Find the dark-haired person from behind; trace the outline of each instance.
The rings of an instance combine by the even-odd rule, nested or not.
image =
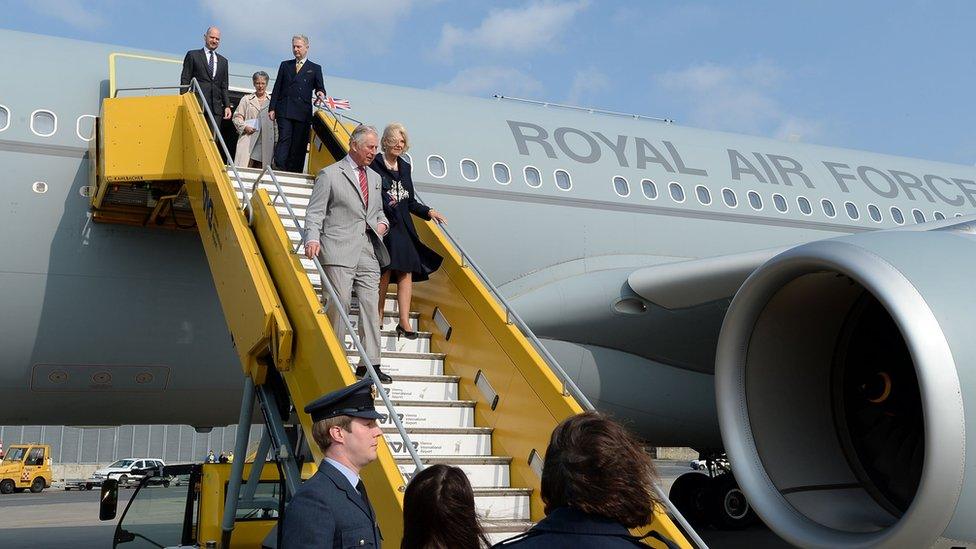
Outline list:
[[[483,549],[490,545],[478,521],[475,511],[473,490],[464,472],[459,468],[443,464],[435,464],[418,473],[407,486],[404,498],[404,533],[401,543],[401,549]]]
[[[629,530],[650,523],[656,505],[661,505],[652,488],[657,476],[649,456],[627,430],[617,423],[596,412],[587,412],[566,419],[554,429],[545,456],[541,485],[541,496],[545,505],[546,517],[525,533],[496,544],[496,548],[538,549],[543,548],[604,549],[646,547],[641,538],[630,534]],[[656,539],[670,549],[677,549],[677,545],[653,531],[646,536]]]

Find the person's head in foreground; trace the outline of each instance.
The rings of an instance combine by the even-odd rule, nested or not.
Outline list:
[[[473,491],[465,473],[459,468],[442,464],[435,464],[418,473],[407,486],[404,498],[404,533],[400,549],[480,549],[489,545],[476,516]]]

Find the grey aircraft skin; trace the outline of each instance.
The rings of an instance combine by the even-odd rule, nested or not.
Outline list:
[[[424,200],[446,214],[452,231],[598,407],[626,420],[652,444],[728,451],[737,468],[752,464],[741,483],[762,517],[789,541],[806,546],[901,546],[905,542],[976,541],[976,525],[961,519],[976,514],[976,460],[964,460],[968,450],[976,456],[976,434],[966,430],[976,422],[974,350],[952,347],[951,374],[960,408],[951,410],[957,455],[947,462],[956,482],[937,513],[920,518],[916,506],[894,510],[863,495],[847,510],[867,520],[840,519],[823,510],[837,503],[825,500],[778,519],[777,512],[800,505],[784,498],[781,484],[764,471],[772,466],[750,430],[746,398],[734,375],[749,364],[720,350],[747,348],[752,317],[731,326],[726,312],[743,310],[736,291],[763,283],[763,269],[812,248],[851,241],[873,259],[885,255],[857,242],[888,234],[891,249],[960,264],[958,246],[972,246],[971,216],[976,212],[976,171],[973,167],[694,129],[659,121],[540,106],[519,101],[471,98],[327,76],[328,94],[352,101],[351,117],[379,127],[398,120],[409,129],[414,181]],[[127,53],[115,61],[118,88],[177,85],[183,52],[162,53],[0,30],[0,73],[8,76],[0,94],[0,158],[4,213],[0,242],[0,339],[0,423],[100,425],[143,423],[226,425],[237,420],[242,379],[198,235],[90,222],[88,140],[101,100],[109,94],[109,54]],[[864,286],[890,311],[893,306],[866,281],[825,259],[816,269]],[[273,69],[231,62],[231,90],[249,91],[252,72]],[[938,415],[924,394],[926,456]],[[916,363],[920,385],[926,385],[910,330],[892,313]],[[974,307],[965,318],[935,316],[943,331],[972,319]],[[926,459],[917,494],[926,495],[934,466]],[[49,71],[38,60],[56,54],[71,60]],[[972,290],[954,295],[956,311],[973,302]],[[837,446],[838,434],[807,442]],[[112,381],[90,379],[97,372],[109,372]],[[57,377],[60,370],[73,372],[67,382]],[[928,233],[942,240],[927,244]]]

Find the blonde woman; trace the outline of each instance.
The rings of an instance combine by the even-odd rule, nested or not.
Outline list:
[[[417,339],[417,332],[410,330],[409,315],[413,282],[425,281],[440,266],[442,259],[438,254],[424,245],[417,235],[412,219],[411,214],[440,223],[446,223],[446,219],[441,213],[420,203],[416,198],[411,175],[411,164],[401,157],[409,148],[409,139],[405,127],[399,123],[392,123],[385,128],[381,141],[383,153],[375,157],[371,166],[382,178],[382,192],[384,212],[390,223],[389,231],[384,240],[392,262],[383,269],[379,286],[379,300],[380,318],[382,318],[387,291],[391,280],[397,284],[397,298],[399,322],[396,328],[396,336]]]
[[[273,158],[274,148],[277,136],[277,127],[268,116],[268,108],[270,100],[267,90],[269,75],[263,71],[257,71],[252,77],[255,93],[243,96],[232,118],[233,123],[239,134],[235,156],[235,165],[240,167],[263,168]]]

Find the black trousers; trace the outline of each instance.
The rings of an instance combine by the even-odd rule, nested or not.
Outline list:
[[[311,122],[285,118],[276,118],[278,129],[278,141],[275,147],[274,159],[277,169],[286,171],[299,173],[304,172],[305,162],[305,157],[309,140]]]

